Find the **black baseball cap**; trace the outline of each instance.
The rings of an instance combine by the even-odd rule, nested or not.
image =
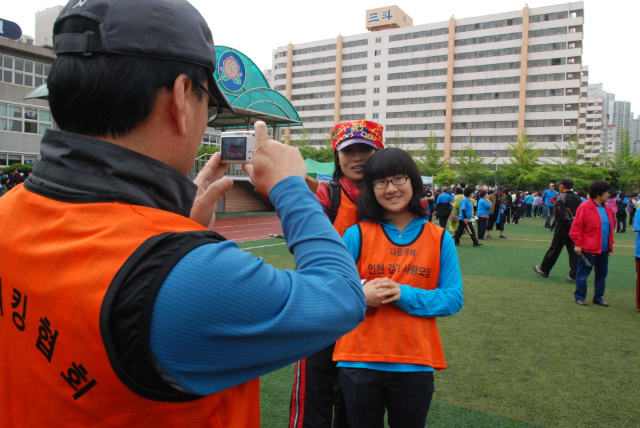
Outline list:
[[[572,180],[568,178],[565,178],[560,181],[560,184],[564,186],[565,188],[569,189],[573,188],[573,184],[574,184]]]
[[[71,0],[62,10],[54,24],[53,31],[54,52],[58,55],[73,54],[91,55],[100,54],[125,55],[187,62],[205,67],[209,72],[208,82],[209,90],[214,99],[209,99],[209,105],[235,111],[213,78],[216,60],[215,47],[210,29],[201,14],[187,0]],[[60,25],[66,18],[80,16],[99,22],[100,35],[92,32],[59,34]]]

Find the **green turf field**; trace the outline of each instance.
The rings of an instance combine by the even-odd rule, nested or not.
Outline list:
[[[427,427],[573,427],[640,427],[640,314],[634,307],[635,285],[634,234],[628,226],[626,234],[616,234],[615,252],[610,259],[605,299],[612,307],[606,308],[590,304],[586,308],[575,305],[573,295],[574,285],[564,281],[569,272],[566,252],[562,254],[548,278],[543,278],[533,272],[532,266],[540,263],[553,235],[543,227],[542,219],[522,219],[519,225],[506,225],[505,240],[497,239],[497,233],[480,248],[473,248],[468,235],[463,237],[458,252],[464,283],[465,307],[457,314],[438,321],[449,369],[436,373],[436,389]],[[292,365],[262,378],[262,428],[286,428],[292,379]],[[293,260],[281,238],[243,243],[242,247],[280,268],[294,268]],[[593,272],[589,279],[587,302],[593,294]]]

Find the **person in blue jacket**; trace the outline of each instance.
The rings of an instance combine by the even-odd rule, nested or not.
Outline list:
[[[478,194],[478,207],[477,211],[478,223],[478,239],[483,240],[485,239],[485,234],[487,227],[488,219],[492,205],[490,200],[488,198],[488,194],[485,190],[481,190]]]
[[[454,236],[455,245],[460,246],[460,237],[464,234],[465,230],[468,232],[473,242],[473,247],[478,247],[482,245],[476,237],[472,222],[473,214],[473,208],[470,196],[472,195],[473,189],[469,187],[464,189],[464,198],[460,201],[458,228]]]
[[[439,221],[440,227],[446,228],[447,223],[449,215],[451,214],[453,201],[453,196],[449,193],[447,188],[445,187],[442,192],[438,197],[436,201],[436,215]]]
[[[545,228],[550,228],[551,223],[551,219],[555,205],[555,199],[558,193],[555,189],[555,183],[549,183],[549,189],[545,190],[542,196],[544,202],[543,209],[543,213],[545,220]]]

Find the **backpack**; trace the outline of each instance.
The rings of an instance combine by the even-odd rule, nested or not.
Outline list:
[[[332,224],[333,224],[336,218],[337,214],[341,201],[341,189],[339,183],[335,180],[331,180],[328,184],[328,189],[330,197],[329,217]]]
[[[616,205],[617,203],[617,209],[616,214],[619,215],[625,215],[626,213],[626,207],[627,205],[622,198],[617,198]]]

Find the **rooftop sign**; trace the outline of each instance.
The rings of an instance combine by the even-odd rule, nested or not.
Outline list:
[[[393,28],[408,27],[413,25],[413,20],[396,5],[386,7],[371,9],[366,11],[366,28],[370,31],[378,31]]]
[[[18,24],[14,23],[15,22],[10,21],[0,18],[0,37],[8,38],[14,40],[19,40],[22,36],[22,31]]]

